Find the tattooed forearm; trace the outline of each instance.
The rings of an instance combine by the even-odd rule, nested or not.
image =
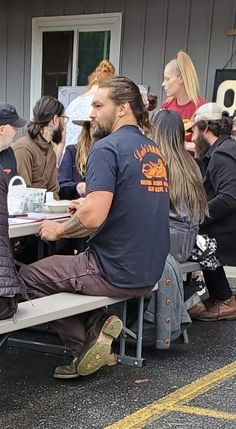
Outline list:
[[[78,215],[75,214],[72,218],[64,223],[64,237],[67,238],[80,238],[85,237],[89,235],[97,229],[93,228],[88,228],[83,225],[78,216]]]

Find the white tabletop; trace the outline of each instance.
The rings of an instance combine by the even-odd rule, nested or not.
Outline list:
[[[66,213],[60,214],[53,214],[37,213],[31,214],[30,212],[29,216],[23,217],[22,218],[18,217],[9,219],[9,237],[14,238],[26,236],[36,234],[39,232],[39,228],[42,220],[46,219],[55,220],[59,222],[63,222],[63,221],[67,220],[70,215]],[[37,220],[34,221],[35,217]]]

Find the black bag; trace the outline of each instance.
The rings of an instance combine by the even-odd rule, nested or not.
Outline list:
[[[192,251],[191,253],[190,260],[197,262],[201,265],[203,269],[206,269],[214,271],[219,265],[219,263],[216,256],[217,244],[215,238],[210,238],[206,235],[197,235],[195,246]]]

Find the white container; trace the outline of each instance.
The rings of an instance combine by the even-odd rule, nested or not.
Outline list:
[[[66,213],[67,211],[68,206],[69,202],[68,200],[58,200],[60,201],[55,200],[51,202],[46,202],[45,205],[48,209],[47,211],[54,213]]]
[[[46,189],[40,188],[27,188],[27,194],[26,199],[25,210],[29,212],[40,212],[44,211],[44,203],[45,199]]]
[[[27,189],[25,181],[21,176],[16,176],[12,177],[9,183],[8,192],[8,199],[7,197],[8,205],[8,210],[9,216],[11,216],[22,215],[24,212],[27,193]],[[19,184],[13,185],[15,181],[19,181],[21,183]]]
[[[54,200],[55,202],[53,192],[46,192],[46,204],[49,203],[53,202]]]

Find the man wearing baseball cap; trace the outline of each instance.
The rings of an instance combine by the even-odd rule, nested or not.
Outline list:
[[[197,318],[203,321],[232,320],[236,319],[236,300],[228,283],[223,266],[225,265],[236,266],[236,152],[236,145],[234,140],[230,138],[232,126],[232,121],[230,117],[223,116],[221,107],[214,103],[206,103],[197,109],[192,119],[192,140],[196,145],[196,155],[200,160],[202,164],[203,179],[209,205],[209,216],[201,226],[200,233],[213,237],[217,240],[217,256],[221,264],[215,271],[205,270],[204,275],[209,294],[209,299],[205,302],[206,306],[206,310]]]
[[[21,128],[25,126],[27,121],[19,116],[14,106],[8,103],[0,102],[0,163],[6,176],[8,183],[12,176],[17,175],[17,169],[15,156],[13,150],[10,146],[15,136],[17,129]]]

